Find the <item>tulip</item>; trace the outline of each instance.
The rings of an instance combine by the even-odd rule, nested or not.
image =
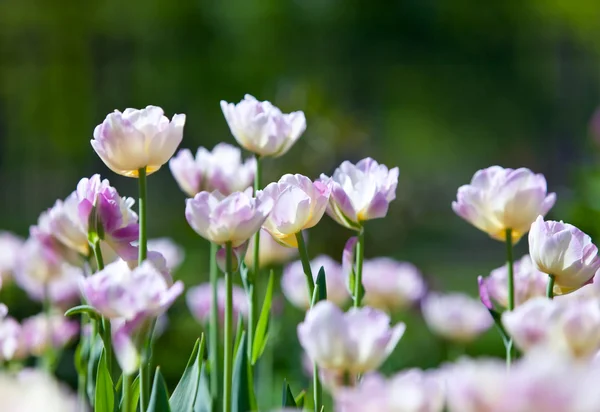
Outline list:
[[[21,333],[21,326],[14,318],[7,316],[8,310],[6,306],[0,303],[0,361],[10,361],[14,359],[19,359],[24,358],[27,354],[26,347],[22,344]]]
[[[508,333],[512,336],[517,347],[525,352],[540,348],[546,349],[551,348],[555,351],[561,351],[575,358],[591,359],[600,349],[600,303],[596,300],[551,300],[541,297],[532,300],[523,305],[512,312],[505,312],[502,317],[502,322]]]
[[[13,277],[19,253],[23,245],[24,241],[23,239],[9,232],[4,231],[0,231],[0,281],[5,281]]]
[[[514,275],[515,301],[516,305],[520,305],[530,299],[540,296],[545,296],[546,292],[546,287],[548,279],[547,275],[541,272],[535,268],[529,255],[525,255],[518,261],[514,263]],[[507,288],[508,266],[505,265],[494,270],[490,273],[489,277],[482,279],[483,285],[490,297],[494,299],[501,307],[508,308],[508,293]]]
[[[169,166],[174,177],[180,187],[188,196],[193,197],[201,191],[207,191],[211,192],[217,190],[223,194],[228,195],[237,191],[243,191],[252,185],[255,175],[257,166],[256,159],[251,158],[243,162],[240,149],[225,143],[220,143],[213,148],[212,153],[203,147],[198,149],[195,159],[189,149],[182,149],[169,162]]]
[[[600,259],[597,248],[592,242],[590,237],[572,225],[554,221],[544,221],[540,215],[531,226],[529,237],[529,247],[532,260],[537,269],[551,276],[552,281],[555,281],[553,292],[557,294],[563,294],[571,292],[583,286],[591,280],[600,267]]]
[[[182,247],[169,238],[158,238],[149,240],[148,241],[148,246],[149,255],[153,252],[157,252],[165,258],[166,268],[171,272],[175,271],[182,263],[185,257],[185,253]]]
[[[365,290],[364,303],[369,306],[390,312],[405,309],[419,300],[426,293],[426,285],[419,270],[409,262],[399,262],[389,258],[382,257],[364,261],[362,282]],[[354,261],[354,242],[348,241],[344,253],[343,269],[345,277],[349,280]]]
[[[42,356],[47,350],[61,350],[79,334],[79,326],[78,322],[70,320],[61,313],[53,313],[49,315],[45,313],[42,313],[25,319],[22,323],[21,337],[23,344],[29,353],[35,356]]]
[[[209,322],[212,297],[211,285],[206,283],[189,288],[186,297],[187,304],[192,314],[201,324],[205,325]],[[233,324],[237,323],[239,316],[246,318],[248,314],[248,304],[246,295],[243,289],[234,285],[232,291],[233,311],[232,309]],[[219,318],[222,324],[224,321],[226,294],[225,284],[222,280],[217,283],[217,304]]]
[[[233,136],[243,148],[260,156],[279,157],[286,153],[300,137],[306,128],[306,120],[303,112],[299,111],[288,114],[284,114],[268,101],[260,102],[250,95],[245,95],[244,100],[240,101],[237,105],[223,101],[220,102],[221,108]]]
[[[506,169],[499,166],[493,166],[476,172],[472,179],[471,184],[462,186],[458,189],[457,200],[452,203],[452,207],[455,213],[479,229],[487,233],[493,238],[505,241],[507,230],[511,230],[511,241],[515,242],[528,232],[531,225],[539,215],[545,215],[555,203],[556,197],[555,193],[547,194],[547,185],[544,176],[540,174],[535,174],[526,168],[512,169]]]
[[[307,312],[304,322],[298,324],[298,337],[303,348],[318,367],[334,371],[348,372],[352,374],[364,373],[377,369],[391,353],[404,333],[405,323],[400,323],[390,328],[390,317],[383,312],[367,307],[350,309],[347,313],[342,312],[336,305],[328,301],[321,301]]]
[[[450,293],[445,295],[437,293],[431,293],[423,299],[421,306],[423,316],[429,328],[443,338],[461,343],[468,343],[490,328],[493,323],[493,320],[486,308],[478,301],[466,295],[459,293]]]
[[[313,278],[316,282],[320,268],[323,267],[325,274],[327,295],[327,299],[336,305],[341,307],[347,302],[350,296],[345,285],[345,281],[340,264],[328,256],[324,255],[320,255],[313,259],[310,264]],[[289,301],[295,306],[301,309],[305,310],[309,308],[311,303],[312,297],[309,298],[304,271],[302,266],[302,262],[299,260],[290,264],[285,267],[281,281],[281,287],[284,294]]]
[[[285,246],[283,246],[274,239],[266,230],[261,228],[260,232],[259,253],[259,263],[261,268],[282,264],[286,263],[298,254],[298,249]],[[252,252],[245,255],[245,263],[247,267],[254,267],[254,257]],[[248,247],[248,250],[253,251],[254,247],[255,237],[251,237]]]
[[[397,167],[390,170],[384,165],[379,164],[371,158],[367,158],[360,161],[355,165],[347,161],[343,162],[330,178],[322,173],[321,181],[331,186],[331,194],[326,212],[338,223],[351,229],[360,230],[364,221],[372,219],[386,217],[390,201],[395,200],[399,171]]]
[[[230,241],[233,247],[237,247],[246,241],[259,230],[273,207],[273,202],[272,198],[258,196],[254,199],[251,195],[252,189],[248,189],[244,192],[236,192],[226,197],[217,191],[211,193],[201,192],[193,198],[186,201],[186,218],[191,227],[201,236],[214,243],[222,245]]]
[[[107,116],[103,123],[97,126],[94,131],[94,137],[91,141],[92,147],[108,168],[118,174],[129,177],[138,177],[138,170],[145,167],[147,175],[155,172],[172,157],[182,139],[185,115],[179,114],[174,115],[171,121],[165,116],[163,111],[160,107],[148,106],[144,109],[139,110],[128,108],[122,113],[117,110]]]
[[[263,226],[275,240],[285,246],[292,247],[298,247],[296,234],[313,227],[320,221],[326,210],[331,190],[324,184],[318,181],[313,183],[309,178],[299,174],[294,175],[288,174],[282,177],[278,183],[271,183],[264,190],[262,194],[274,200],[274,206]]]

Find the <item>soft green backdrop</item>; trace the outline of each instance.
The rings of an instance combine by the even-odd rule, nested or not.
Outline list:
[[[331,172],[343,159],[357,160],[368,155],[401,170],[398,194],[387,219],[368,225],[366,256],[387,255],[416,262],[435,288],[465,290],[475,295],[475,278],[502,264],[504,248],[454,215],[449,206],[459,185],[467,183],[475,170],[497,163],[509,167],[527,166],[547,176],[550,190],[558,192],[558,201],[550,216],[579,224],[591,234],[600,234],[600,175],[588,127],[590,118],[599,101],[600,4],[589,0],[470,1],[246,0],[201,1],[181,0],[78,1],[72,0],[3,0],[0,9],[0,227],[24,235],[41,211],[71,192],[80,178],[100,171],[125,195],[136,196],[135,181],[115,176],[98,160],[89,143],[93,129],[111,110],[160,104],[168,114],[185,113],[187,118],[183,148],[211,147],[219,141],[234,143],[219,108],[219,100],[239,101],[246,92],[271,101],[286,111],[304,109],[309,123],[305,135],[284,158],[265,162],[265,180],[270,181],[287,172],[300,172],[312,177]],[[149,179],[150,236],[171,236],[186,248],[187,260],[177,275],[189,286],[206,278],[206,244],[192,232],[183,218],[184,199],[166,167]],[[160,341],[157,357],[171,385],[183,366],[199,331],[181,298],[171,312],[171,328]],[[295,391],[303,384],[294,327],[302,314],[286,305],[273,355],[278,389],[283,376],[290,378]],[[423,329],[417,317],[409,317],[409,328],[390,365],[399,366],[431,366],[441,360],[440,345]],[[349,232],[326,219],[310,233],[310,250],[339,257]],[[493,331],[467,352],[503,351]],[[30,314],[38,309],[24,300],[13,299],[12,313]],[[518,245],[517,257],[526,251],[525,241]]]

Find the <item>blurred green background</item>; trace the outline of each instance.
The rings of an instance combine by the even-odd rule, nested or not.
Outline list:
[[[508,167],[525,166],[544,174],[559,200],[549,216],[575,223],[592,235],[600,234],[600,177],[588,122],[599,100],[600,4],[585,0],[474,1],[414,0],[404,1],[306,0],[141,1],[3,0],[0,7],[0,226],[24,236],[42,211],[71,192],[80,178],[99,172],[116,186],[122,195],[136,196],[136,181],[111,174],[89,146],[93,130],[111,110],[159,104],[169,114],[187,114],[183,148],[211,147],[221,141],[234,143],[218,105],[221,99],[238,102],[246,92],[278,105],[283,111],[304,110],[309,124],[306,133],[284,158],[265,161],[265,184],[286,172],[299,172],[312,177],[331,172],[342,161],[371,156],[389,166],[401,167],[398,195],[386,219],[368,224],[366,257],[387,255],[417,263],[434,289],[476,291],[475,277],[503,264],[505,248],[454,215],[450,207],[458,186],[467,183],[476,170],[496,163]],[[150,237],[169,236],[186,248],[186,261],[176,275],[189,286],[207,279],[207,244],[192,232],[184,219],[184,198],[167,167],[149,178]],[[192,319],[182,297],[170,313],[170,328],[158,343],[157,358],[171,386],[182,370],[200,328]],[[275,398],[283,377],[290,379],[295,392],[307,384],[300,367],[295,327],[303,314],[286,305],[273,351]],[[409,328],[387,368],[435,365],[441,358],[439,342],[423,328],[418,316],[398,315],[408,319]],[[310,251],[340,258],[343,245],[351,233],[327,219],[310,232]],[[504,351],[494,330],[466,351],[472,354]],[[25,300],[14,303],[11,312],[30,314],[38,309]],[[269,391],[269,376],[260,378],[259,385]],[[525,240],[518,245],[517,258],[526,251]]]

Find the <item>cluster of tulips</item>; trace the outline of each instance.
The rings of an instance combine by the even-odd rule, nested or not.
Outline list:
[[[98,175],[81,179],[72,193],[41,215],[25,241],[5,232],[0,238],[0,272],[5,283],[12,278],[33,299],[43,303],[44,312],[18,323],[5,305],[0,308],[0,411],[104,411],[144,412],[257,411],[255,372],[268,342],[275,282],[267,267],[286,263],[280,283],[288,302],[307,313],[297,328],[297,339],[305,353],[304,366],[313,383],[297,394],[284,382],[281,405],[268,405],[271,410],[327,410],[324,391],[333,398],[333,410],[340,412],[599,412],[600,392],[594,387],[600,376],[597,355],[600,349],[600,282],[593,282],[600,262],[590,237],[572,225],[543,219],[557,199],[548,193],[545,178],[524,168],[514,170],[495,166],[477,172],[470,183],[460,188],[452,207],[457,215],[506,245],[507,264],[478,279],[480,300],[460,293],[431,292],[416,266],[384,257],[365,259],[365,227],[368,220],[385,217],[396,194],[399,171],[367,158],[355,163],[343,162],[331,176],[321,175],[317,180],[291,173],[268,185],[262,182],[262,158],[283,156],[302,135],[307,125],[303,112],[283,113],[270,103],[247,96],[238,104],[220,103],[234,139],[254,156],[244,161],[240,148],[221,143],[211,151],[200,147],[195,156],[186,148],[174,155],[183,138],[185,115],[174,115],[170,121],[159,107],[111,112],[94,131],[91,146],[112,172],[139,180],[138,207]],[[174,275],[183,258],[183,250],[167,238],[148,240],[147,218],[159,219],[147,205],[148,177],[167,163],[179,187],[186,193],[185,216],[191,228],[210,243],[209,283],[187,287],[186,299],[191,312],[207,332],[198,339],[176,388],[168,388],[151,354],[157,337],[165,328],[164,314],[186,288]],[[398,345],[407,328],[403,322],[392,325],[391,314],[417,307],[429,328],[450,344],[465,345],[495,324],[506,349],[506,360],[461,358],[432,370],[409,369],[387,377],[376,372]],[[323,254],[310,258],[306,233],[326,215],[354,234],[340,253],[341,262]],[[52,377],[63,348],[76,339],[75,365],[79,380],[76,396]],[[529,255],[513,260],[513,245],[529,232]],[[38,368],[25,367],[31,357],[39,359]]]

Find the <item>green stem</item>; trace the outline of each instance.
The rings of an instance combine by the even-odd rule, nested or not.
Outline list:
[[[513,256],[512,231],[512,229],[506,229],[506,248],[507,258],[508,272],[507,283],[508,305],[508,310],[511,311],[515,308],[514,295],[514,279]]]
[[[44,314],[46,318],[47,327],[45,333],[47,334],[46,338],[48,343],[47,347],[43,355],[43,364],[44,368],[49,374],[53,374],[56,361],[56,352],[52,344],[52,305],[50,297],[49,289],[49,285],[47,282],[44,286],[43,305]]]
[[[147,256],[147,174],[146,167],[143,167],[138,170],[138,186],[139,196],[138,205],[139,211],[138,215],[139,219],[139,224],[138,265],[141,265]],[[140,411],[145,412],[147,408],[149,400],[149,389],[150,385],[149,378],[149,365],[145,364],[150,360],[147,352],[148,340],[150,340],[152,335],[152,330],[148,330],[146,334],[144,348],[142,356],[142,361],[139,368],[140,390]]]
[[[358,241],[356,245],[356,264],[354,289],[353,293],[354,297],[354,307],[360,307],[362,302],[363,289],[362,282],[362,277],[364,254],[364,228],[361,228],[358,235]]]
[[[210,252],[210,272],[211,294],[211,303],[209,325],[209,348],[210,374],[211,372],[210,380],[211,384],[210,388],[213,407],[215,407],[219,398],[219,337],[218,298],[218,268],[216,260],[216,255],[219,248],[218,244],[211,243]]]
[[[251,360],[253,351],[253,347],[254,337],[257,319],[257,295],[255,285],[256,279],[258,278],[260,270],[260,230],[254,235],[253,256],[253,268],[251,276],[248,277],[248,291],[247,289],[249,306],[248,311],[248,344],[247,346],[249,359]],[[262,171],[262,164],[260,156],[255,156],[256,162],[256,171],[254,181],[254,196],[261,189]]]
[[[313,365],[313,385],[314,407],[314,412],[321,412],[322,406],[322,389],[321,384],[319,378],[319,373],[316,361]]]
[[[101,325],[101,337],[104,344],[107,365],[110,372],[112,372],[113,359],[112,348],[112,342],[111,327],[110,320],[102,316]],[[99,239],[97,239],[91,244],[96,261],[98,270],[101,271],[105,267]]]
[[[226,291],[224,334],[224,395],[223,412],[231,412],[232,408],[232,356],[233,358],[232,347],[232,308],[233,304],[232,299],[233,278],[232,261],[232,247],[231,242],[226,242],[226,271],[225,275]]]
[[[315,286],[309,258],[308,253],[302,232],[297,232],[296,237],[300,256],[304,273],[305,274],[308,291],[309,302],[311,302],[314,291]]]
[[[121,405],[122,403],[121,410],[123,412],[133,412],[130,409],[131,397],[131,393],[130,386],[131,376],[127,374],[123,374],[122,383],[122,400]]]
[[[547,286],[546,294],[549,299],[553,299],[554,295],[553,289],[554,289],[555,280],[555,276],[553,275],[549,275],[549,278]]]

